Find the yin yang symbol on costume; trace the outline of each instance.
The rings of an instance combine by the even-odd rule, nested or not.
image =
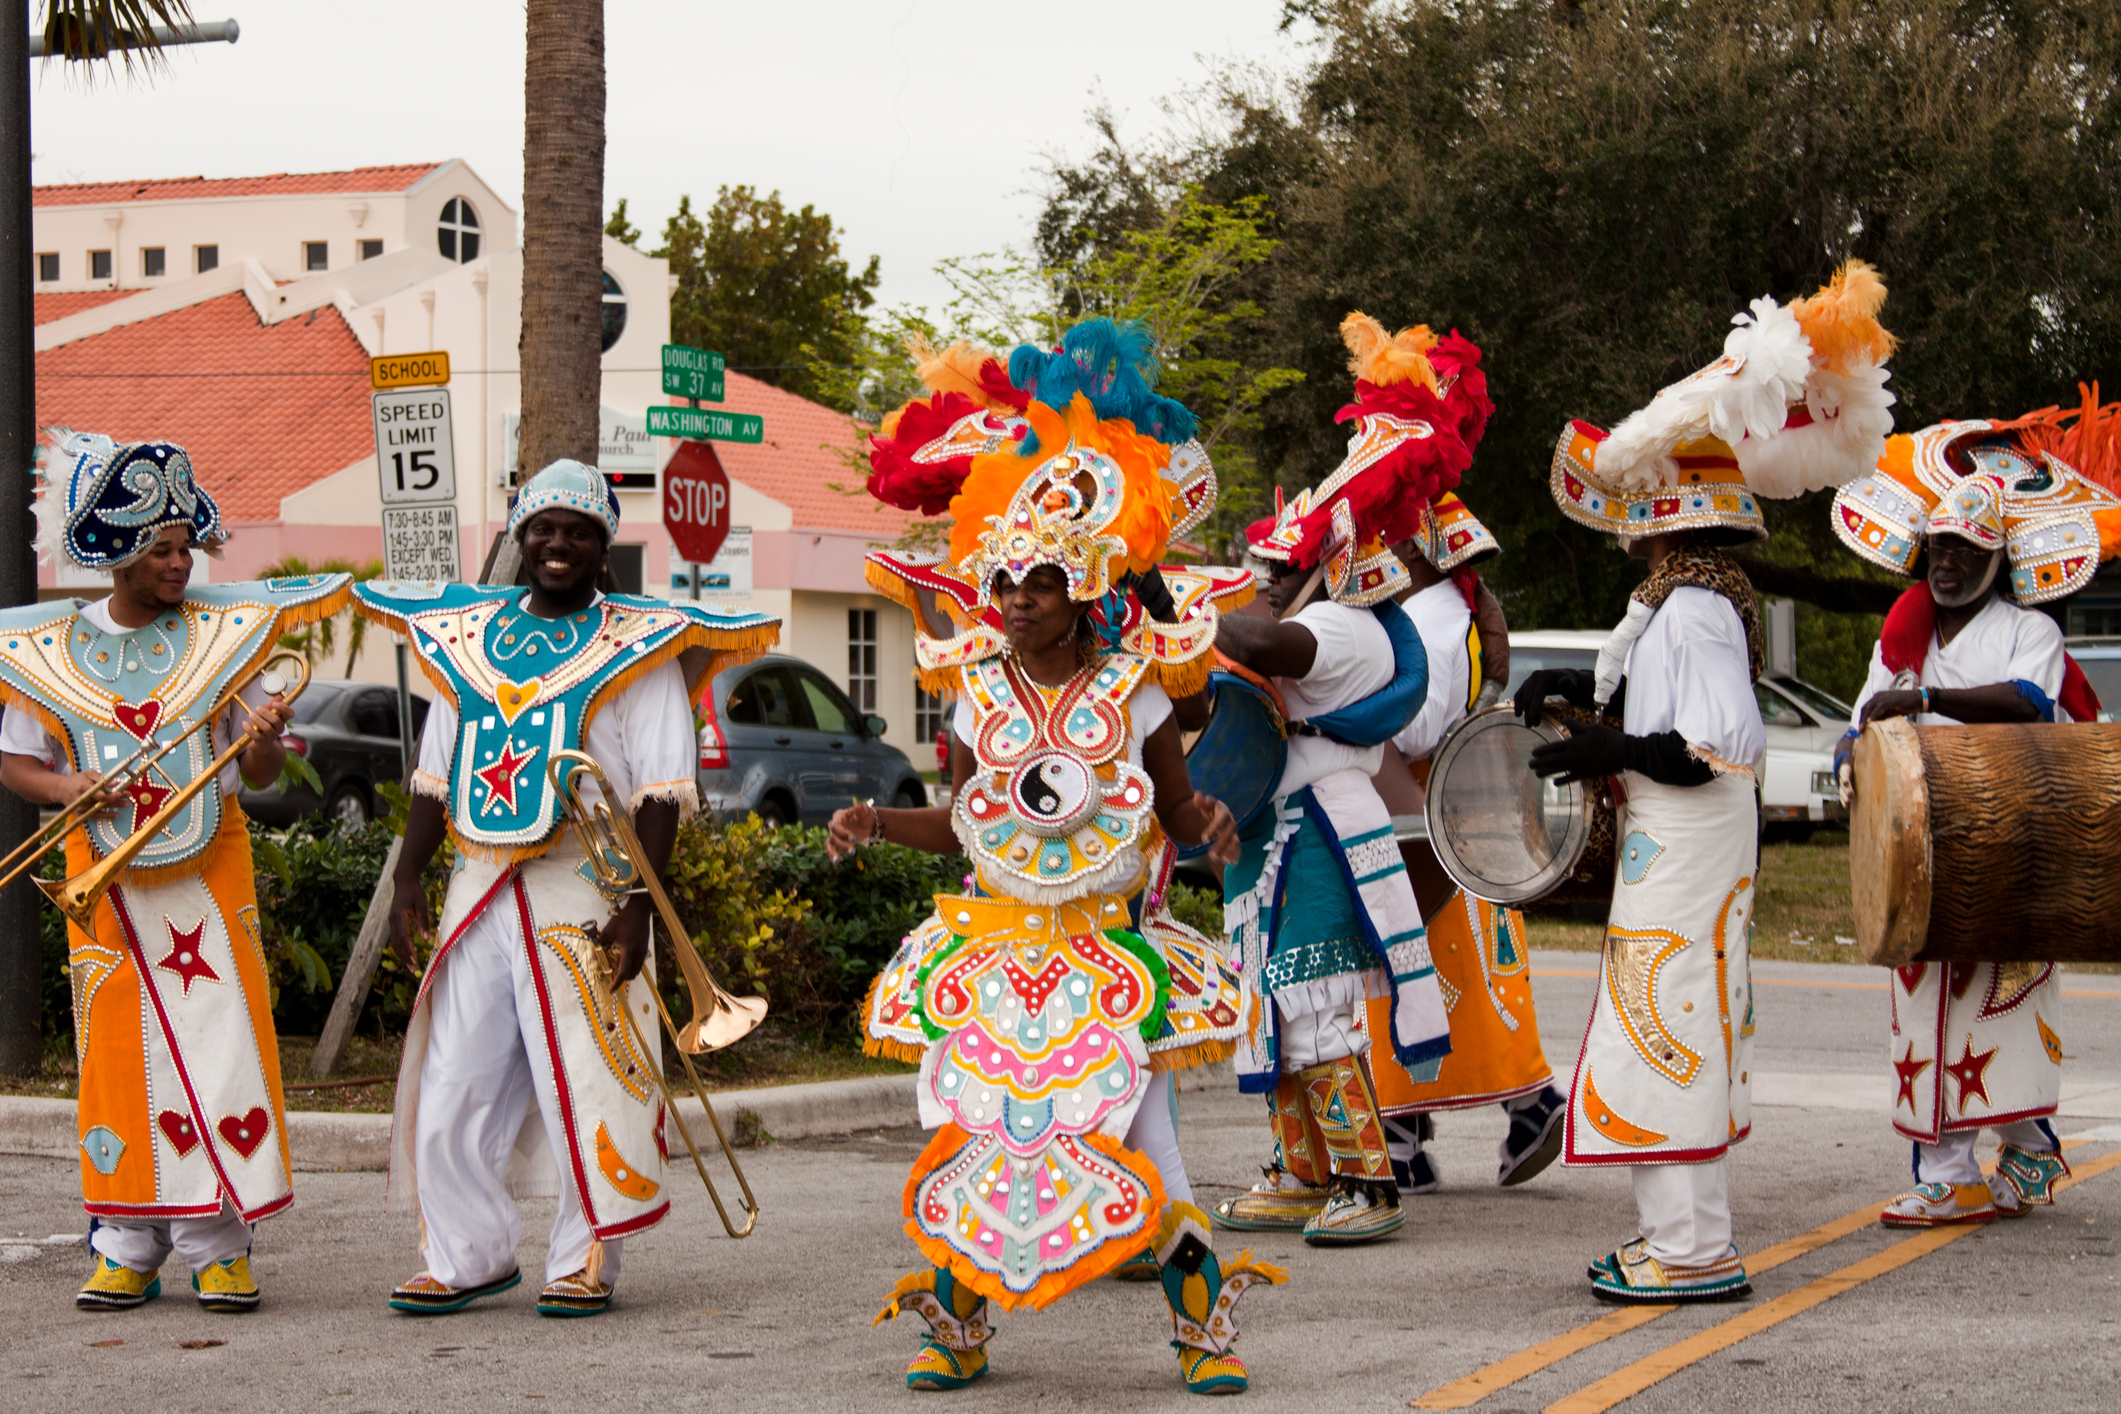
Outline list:
[[[1011,814],[1024,829],[1040,837],[1055,838],[1067,835],[1094,813],[1100,801],[1097,779],[1090,765],[1072,752],[1048,749],[1028,756],[1009,778],[1008,797]]]

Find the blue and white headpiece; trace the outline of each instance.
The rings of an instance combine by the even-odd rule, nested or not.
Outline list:
[[[574,460],[561,458],[534,475],[520,493],[509,519],[508,532],[511,538],[519,538],[527,521],[539,511],[556,507],[586,515],[604,526],[607,545],[616,539],[620,521],[620,509],[617,495],[599,469]]]
[[[188,454],[182,447],[160,441],[120,445],[107,436],[54,428],[50,445],[39,448],[38,471],[44,484],[36,501],[38,529],[36,544],[40,558],[60,553],[84,569],[111,570],[142,556],[168,525],[190,526],[194,547],[218,558],[229,534],[210,495],[197,484]]]

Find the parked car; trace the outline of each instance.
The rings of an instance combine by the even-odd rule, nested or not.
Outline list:
[[[282,792],[276,783],[259,790],[245,786],[238,797],[245,814],[268,825],[283,826],[320,811],[348,824],[363,824],[384,812],[374,786],[380,781],[399,782],[403,777],[396,690],[364,682],[315,679],[294,703],[294,719],[282,740],[291,752],[301,754],[322,781],[322,794],[303,785]],[[429,700],[416,693],[410,695],[415,742],[424,723]]]
[[[923,781],[902,751],[884,742],[885,718],[859,713],[841,690],[812,665],[791,656],[771,655],[718,674],[712,688],[713,719],[701,727],[698,781],[704,807],[719,818],[731,819],[754,813],[771,824],[825,823],[834,811],[861,799],[906,808],[928,803]]]
[[[1852,708],[1817,687],[1789,675],[1770,672],[1754,686],[1765,730],[1766,758],[1762,792],[1762,820],[1795,838],[1805,838],[1815,824],[1846,819],[1832,776],[1833,746],[1848,726]],[[1608,635],[1597,631],[1513,631],[1510,635],[1510,677],[1506,695],[1511,695],[1532,671],[1543,668],[1595,669],[1597,653]],[[2115,674],[2121,677],[2121,640],[2116,640]]]
[[[2121,719],[2121,685],[2121,636],[2080,636],[2066,639],[2067,650],[2083,670],[2101,704],[2098,720],[2105,722]]]

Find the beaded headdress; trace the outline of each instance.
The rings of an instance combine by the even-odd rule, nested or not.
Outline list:
[[[2008,553],[2011,596],[2024,605],[2044,603],[2077,592],[2090,582],[2103,558],[2121,552],[2121,496],[2101,481],[2121,477],[2116,432],[2121,426],[2121,404],[2098,405],[2096,389],[2085,389],[2083,406],[2064,412],[2052,408],[2009,422],[1975,419],[1946,422],[1889,439],[1873,471],[1837,492],[1832,509],[1832,526],[1843,543],[1861,558],[1902,575],[1914,576],[1928,535],[1951,534]]]
[[[1276,515],[1247,528],[1248,549],[1258,558],[1308,569],[1325,559],[1328,594],[1337,602],[1361,608],[1400,594],[1412,581],[1387,546],[1410,537],[1426,539],[1435,498],[1454,489],[1471,461],[1472,450],[1492,410],[1478,366],[1480,350],[1455,332],[1441,341],[1424,325],[1390,334],[1371,317],[1355,311],[1339,326],[1356,380],[1356,401],[1338,412],[1336,420],[1355,424],[1344,460],[1320,485],[1277,500]]]
[[[1764,295],[1736,317],[1720,358],[1664,390],[1608,433],[1587,422],[1573,421],[1561,434],[1552,464],[1550,490],[1563,513],[1583,526],[1632,538],[1680,530],[1717,530],[1743,538],[1766,537],[1758,498],[1786,499],[1853,480],[1874,465],[1892,425],[1885,363],[1894,341],[1876,319],[1887,291],[1876,271],[1862,261],[1849,261],[1816,294],[1784,306]]]
[[[569,510],[592,518],[603,528],[607,547],[616,537],[620,522],[619,501],[607,478],[596,468],[571,459],[559,459],[535,474],[520,492],[507,524],[510,538],[519,538],[526,523],[540,511],[555,508]]]
[[[41,559],[59,553],[81,568],[111,571],[143,555],[165,527],[189,526],[194,548],[217,557],[229,536],[213,498],[197,484],[189,456],[182,447],[164,442],[119,443],[103,435],[52,429],[52,442],[38,449],[37,547]]]

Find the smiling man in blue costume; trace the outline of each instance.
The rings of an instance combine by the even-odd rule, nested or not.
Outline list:
[[[1472,457],[1426,353],[1436,342],[1424,326],[1388,338],[1374,322],[1353,314],[1345,324],[1359,400],[1339,416],[1355,424],[1344,461],[1315,491],[1307,489],[1247,530],[1249,552],[1271,578],[1266,598],[1280,618],[1227,617],[1218,629],[1217,652],[1275,687],[1290,730],[1269,810],[1245,836],[1243,857],[1223,878],[1227,927],[1254,994],[1236,1058],[1240,1089],[1267,1096],[1276,1149],[1259,1184],[1216,1208],[1217,1223],[1238,1230],[1300,1231],[1310,1246],[1350,1246],[1390,1236],[1405,1224],[1370,1065],[1369,1001],[1388,1001],[1390,1054],[1410,1070],[1427,1066],[1450,1053],[1447,1015],[1415,895],[1376,785],[1383,744],[1413,721],[1427,697],[1428,665],[1420,634],[1394,601],[1412,582],[1387,545],[1417,532],[1434,496],[1455,486]],[[1328,597],[1302,603],[1322,575]]]
[[[109,853],[246,731],[251,741],[233,766],[203,788],[95,907],[92,932],[68,926],[79,1091],[80,1177],[95,1267],[76,1303],[95,1310],[137,1306],[160,1293],[159,1267],[173,1250],[193,1269],[192,1286],[205,1310],[250,1311],[261,1299],[248,1262],[254,1223],[287,1207],[292,1197],[279,1068],[247,827],[235,796],[239,782],[269,786],[283,766],[287,703],[244,678],[276,650],[281,633],[343,610],[349,581],[342,575],[189,586],[194,550],[217,556],[229,536],[182,448],[158,441],[124,445],[90,434],[62,434],[44,459],[38,546],[80,568],[111,573],[113,594],[96,602],[50,601],[0,611],[0,784],[41,806],[63,806],[99,788],[99,775],[146,746],[170,743],[199,721],[214,723],[125,789],[106,792],[110,807],[66,840],[69,876]]]
[[[1161,903],[1171,841],[1227,854],[1235,829],[1225,806],[1192,788],[1166,684],[1192,692],[1204,676],[1222,591],[1211,576],[1182,574],[1174,594],[1129,591],[1157,567],[1173,529],[1213,500],[1213,480],[1185,409],[1153,393],[1156,368],[1145,330],[1093,319],[1066,332],[1059,350],[1019,347],[1008,364],[964,345],[922,360],[931,393],[887,419],[872,447],[871,491],[890,504],[955,516],[947,560],[919,562],[887,553],[871,556],[871,583],[923,615],[915,656],[929,689],[953,695],[953,808],[841,810],[831,824],[836,859],[873,839],[972,858],[976,872],[965,895],[944,894],[882,972],[864,1008],[870,1045],[921,1062],[920,1117],[936,1133],[902,1192],[907,1233],[932,1265],[898,1281],[880,1320],[910,1309],[930,1327],[904,1378],[917,1391],[959,1390],[987,1374],[994,1307],[1040,1309],[1125,1264],[1143,1265],[1163,1285],[1181,1377],[1194,1394],[1235,1394],[1247,1387],[1232,1307],[1247,1287],[1284,1276],[1242,1251],[1226,1263],[1212,1249],[1178,1149],[1171,1070],[1225,1056],[1240,1022],[1242,986],[1202,937],[1172,920]]]
[[[1569,519],[1612,535],[1649,570],[1599,654],[1596,671],[1540,669],[1522,683],[1514,704],[1535,725],[1551,695],[1621,721],[1579,725],[1531,752],[1532,770],[1563,783],[1612,779],[1620,844],[1598,988],[1571,1087],[1563,1147],[1566,1165],[1629,1168],[1640,1233],[1588,1267],[1595,1298],[1620,1304],[1738,1300],[1752,1290],[1734,1239],[1727,1156],[1750,1133],[1749,1060],[1754,1024],[1748,948],[1758,869],[1758,782],[1766,741],[1753,689],[1764,660],[1756,593],[1727,547],[1767,537],[1760,503],[1844,484],[1875,464],[1892,423],[1884,362],[1893,342],[1877,321],[1885,286],[1868,266],[1852,261],[1819,293],[1784,306],[1765,296],[1736,318],[1720,358],[1660,393],[1608,433],[1581,421],[1563,429],[1551,468],[1550,492]]]
[[[649,899],[637,894],[616,911],[595,885],[546,773],[551,752],[576,748],[596,758],[632,816],[652,870],[665,868],[682,817],[696,807],[694,705],[718,669],[767,649],[777,638],[778,620],[634,596],[599,594],[596,585],[619,525],[618,499],[596,468],[560,460],[537,474],[520,493],[507,532],[521,542],[530,588],[373,582],[355,591],[363,615],[405,635],[439,696],[424,731],[391,914],[392,949],[411,968],[413,933],[431,928],[420,873],[448,833],[458,850],[434,954],[421,981],[397,1086],[387,1206],[419,1210],[426,1269],[392,1292],[390,1306],[412,1314],[443,1314],[518,1285],[519,1195],[558,1196],[540,1314],[590,1316],[607,1308],[618,1276],[623,1237],[655,1225],[666,1214],[664,1113],[649,1069],[661,1059],[638,1053],[616,1006],[631,1007],[642,1035],[659,1036],[643,970],[648,948]]]

